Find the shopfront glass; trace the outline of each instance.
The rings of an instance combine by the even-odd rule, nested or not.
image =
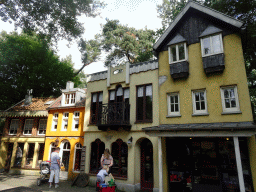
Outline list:
[[[211,192],[236,192],[240,191],[236,163],[236,159],[234,147],[234,143],[232,138],[168,138],[166,143],[167,149],[168,174],[169,178],[169,187],[170,191],[176,191]],[[253,191],[252,186],[248,156],[247,143],[246,139],[239,139],[240,143],[241,155],[245,180],[246,191],[249,192]]]

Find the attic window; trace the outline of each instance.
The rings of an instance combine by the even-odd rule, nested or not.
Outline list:
[[[168,47],[169,55],[169,64],[173,63],[187,60],[187,52],[186,43],[178,43],[180,44],[173,45]]]
[[[115,75],[123,72],[123,69],[118,69],[114,71],[113,74]]]
[[[65,105],[70,105],[75,104],[75,99],[76,93],[71,93],[69,94],[65,94]]]

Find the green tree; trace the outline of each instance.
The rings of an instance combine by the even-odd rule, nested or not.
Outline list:
[[[147,61],[153,59],[152,47],[156,37],[154,31],[146,28],[138,30],[132,27],[128,27],[127,25],[123,25],[117,20],[108,20],[107,18],[107,23],[103,27],[102,33],[97,35],[93,41],[87,43],[87,45],[98,57],[100,53],[104,51],[108,53],[107,57],[105,61],[105,66],[115,63],[121,63],[124,61],[128,61],[132,63]]]
[[[66,39],[70,41],[79,37],[83,34],[84,30],[82,23],[78,20],[81,15],[91,16],[93,17],[97,15],[100,8],[104,6],[104,4],[97,0],[46,0],[39,0],[35,1],[25,0],[0,0],[0,16],[3,21],[14,22],[15,27],[20,27],[26,31],[24,32],[38,31],[42,34],[47,35],[51,38],[53,38],[56,40],[62,38]]]
[[[246,66],[246,70],[248,79],[248,84],[252,102],[255,107],[256,105],[256,56],[255,52],[256,48],[256,1],[251,1],[248,4],[248,0],[208,0],[200,1],[196,1],[201,3],[216,10],[226,14],[244,22],[246,29],[243,33],[241,37],[242,37],[244,56]],[[159,16],[162,20],[164,30],[174,19],[186,4],[187,0],[164,0],[162,4],[158,6],[158,12]]]
[[[79,77],[74,77],[74,70],[69,58],[60,61],[59,57],[49,48],[49,43],[45,40],[40,38],[36,35],[19,34],[15,33],[7,34],[5,31],[0,34],[0,85],[1,89],[0,108],[2,110],[7,108],[23,99],[27,92],[27,89],[33,89],[33,96],[36,97],[60,96],[60,89],[65,88],[66,81],[74,81],[76,85],[80,84]]]

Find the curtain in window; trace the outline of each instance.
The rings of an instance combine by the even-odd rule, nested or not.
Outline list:
[[[114,91],[110,91],[110,100],[115,100],[115,91],[113,90]]]
[[[143,87],[138,87],[138,97],[143,97]]]
[[[124,99],[129,98],[129,89],[125,89],[124,92]]]
[[[123,95],[123,91],[122,87],[119,87],[117,90],[117,96],[122,96]]]

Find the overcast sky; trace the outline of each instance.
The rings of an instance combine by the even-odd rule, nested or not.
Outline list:
[[[101,16],[94,18],[90,18],[82,17],[80,21],[84,23],[85,31],[83,36],[86,40],[93,39],[94,35],[101,32],[101,24],[106,24],[106,18],[113,20],[114,19],[118,19],[121,24],[126,24],[130,27],[141,29],[146,27],[153,30],[157,29],[161,27],[161,20],[157,16],[156,5],[162,3],[162,0],[105,0],[107,6],[101,11]],[[70,55],[72,56],[72,60],[75,64],[73,68],[78,69],[82,66],[81,60],[81,56],[76,44],[72,44],[70,48],[66,47],[67,43],[66,41],[59,41],[58,46],[59,51],[58,54],[61,58],[65,58],[66,56]],[[106,70],[103,66],[103,62],[104,58],[100,61],[92,64],[84,68],[84,73],[88,74]],[[0,21],[0,31],[4,30],[10,32],[14,30],[13,25]]]

